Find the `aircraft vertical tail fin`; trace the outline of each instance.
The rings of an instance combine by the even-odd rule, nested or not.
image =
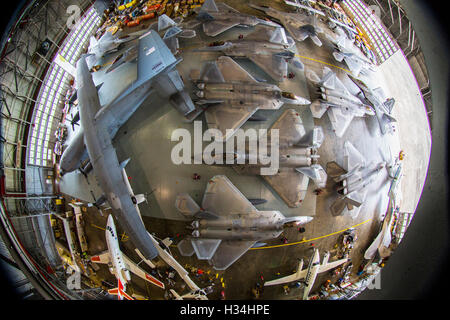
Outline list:
[[[219,11],[216,4],[214,0],[206,0],[202,6],[200,10],[200,11],[204,11],[217,12]]]
[[[152,30],[139,38],[138,61],[138,68],[137,72],[138,74],[136,87],[153,78],[166,69],[167,67],[176,65],[178,62],[167,46],[156,31]]]
[[[125,300],[123,299],[130,300],[134,300],[134,298],[127,294],[124,290],[125,290],[123,285],[119,279],[118,281],[118,287],[113,289],[108,290],[108,293],[112,295],[117,295],[119,300]]]

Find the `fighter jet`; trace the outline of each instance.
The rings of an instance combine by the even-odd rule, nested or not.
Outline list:
[[[299,0],[294,0],[292,1],[286,0],[283,1],[288,5],[296,7],[298,9],[302,9],[312,14],[316,14],[322,16],[326,18],[330,27],[333,29],[337,26],[341,27],[350,35],[354,37],[354,35],[358,33],[356,29],[346,24],[339,21],[331,16],[326,11],[324,12],[320,10],[317,10],[309,6],[301,4]],[[323,5],[324,9],[330,9],[332,8],[324,7]],[[321,5],[321,3],[319,2],[315,2],[319,5]]]
[[[300,105],[305,105],[311,102],[304,98],[296,96],[291,93],[283,92],[278,86],[257,81],[237,63],[230,58],[225,56],[220,56],[217,61],[206,63],[200,73],[197,69],[192,71],[190,77],[194,82],[197,89],[196,94],[197,100],[193,99],[198,106],[208,106],[205,111],[205,115],[209,128],[214,128],[218,129],[222,132],[224,141],[228,140],[247,120],[253,116],[256,111],[260,109],[277,110],[285,103]]]
[[[211,43],[208,47],[197,49],[194,51],[218,51],[228,56],[248,58],[276,81],[280,82],[287,78],[288,65],[288,61],[292,63],[297,69],[303,70],[304,66],[300,60],[295,55],[295,53],[289,50],[295,43],[293,39],[286,36],[284,28],[279,27],[277,28],[261,28],[240,39],[235,40],[221,41]]]
[[[309,180],[312,179],[318,188],[324,188],[326,183],[327,177],[325,170],[317,162],[318,157],[317,150],[322,144],[324,136],[321,127],[316,127],[306,135],[305,130],[298,112],[292,109],[287,109],[272,126],[268,133],[269,139],[266,141],[271,141],[270,136],[271,130],[279,130],[279,171],[274,175],[262,175],[260,169],[263,165],[258,159],[258,164],[237,164],[232,166],[239,174],[252,174],[261,175],[286,203],[290,207],[298,207],[302,202],[306,196]],[[243,163],[250,158],[249,153],[243,154],[235,153],[234,156],[236,163]]]
[[[272,280],[264,283],[264,286],[268,286],[287,283],[299,280],[304,279],[305,285],[303,296],[303,300],[307,300],[310,292],[313,286],[318,273],[325,272],[334,268],[348,261],[348,259],[346,258],[338,260],[332,262],[328,262],[330,255],[329,251],[325,253],[322,264],[320,264],[320,255],[318,249],[314,249],[314,252],[309,261],[308,268],[303,270],[302,271],[303,264],[303,260],[300,260],[297,268],[297,272],[289,276],[283,277],[279,279]]]
[[[90,257],[92,262],[102,264],[108,264],[111,273],[116,276],[118,283],[118,287],[107,291],[111,294],[118,296],[119,300],[127,299],[128,300],[134,300],[131,296],[126,293],[126,285],[131,279],[130,272],[131,272],[148,282],[165,290],[165,285],[160,281],[151,275],[147,273],[126,256],[120,249],[115,224],[112,215],[108,216],[106,229],[105,233],[108,250],[98,255]]]
[[[367,115],[373,116],[375,114],[371,107],[363,102],[357,97],[350,93],[349,90],[331,69],[324,67],[323,72],[323,77],[319,78],[315,72],[309,70],[306,75],[308,79],[319,87],[321,97],[311,103],[310,108],[314,118],[321,118],[326,111],[328,111],[328,115],[333,129],[337,137],[342,137],[354,117],[363,117]]]
[[[376,253],[379,252],[382,257],[386,257],[385,249],[388,248],[392,240],[391,230],[392,224],[395,218],[392,208],[389,212],[384,219],[382,227],[379,234],[377,236],[365,252],[363,258],[369,260],[375,257]],[[386,255],[388,256],[390,252]]]
[[[131,86],[109,105],[102,107],[84,56],[77,62],[77,80],[79,107],[82,134],[76,137],[80,140],[75,140],[65,152],[61,161],[61,169],[66,172],[78,168],[84,152],[85,145],[93,172],[106,200],[111,207],[113,213],[131,240],[146,259],[150,260],[159,255],[148,235],[139,213],[136,208],[134,196],[130,193],[123,175],[122,168],[112,143],[112,139],[118,130],[131,116],[154,89],[164,96],[179,99],[183,83],[174,67],[178,62],[156,32],[152,31],[142,37],[139,43],[138,78]],[[189,98],[186,102],[193,103]]]
[[[195,107],[190,97],[184,90],[184,84],[180,77],[178,72],[175,67],[181,60],[176,60],[159,36],[155,31],[151,31],[140,38],[138,47],[137,78],[129,87],[110,103],[106,106],[98,106],[99,113],[95,116],[97,124],[101,123],[107,131],[112,140],[119,129],[131,116],[153,91],[163,97],[167,97],[169,101],[181,114],[186,115],[195,109]],[[70,142],[70,144],[64,151],[60,161],[60,169],[62,175],[66,173],[71,172],[79,168],[81,163],[88,159],[88,154],[85,145],[85,132],[86,128],[82,125]],[[97,88],[96,90],[88,93],[97,96]],[[80,88],[78,88],[77,96],[80,101],[79,94]],[[91,76],[86,74],[86,77]]]
[[[357,77],[361,74],[368,74],[369,71],[374,71],[373,65],[368,59],[364,58],[358,48],[353,45],[353,43],[348,40],[346,34],[342,34],[335,39],[327,34],[327,38],[335,45],[335,51],[333,52],[333,56],[336,60],[340,62],[345,61],[349,69],[353,76]]]
[[[366,165],[366,162],[361,154],[349,141],[345,141],[344,146],[344,169],[334,161],[327,164],[327,172],[328,176],[332,177],[337,184],[337,191],[340,195],[338,199],[334,202],[330,208],[334,215],[340,215],[347,207],[348,213],[355,219],[359,213],[362,204],[365,200],[367,193],[367,187],[374,182],[377,175],[385,166],[387,162],[382,162],[375,164]]]
[[[379,123],[380,129],[383,135],[389,132],[396,131],[393,124],[396,120],[391,114],[393,108],[395,103],[395,98],[386,98],[384,92],[381,87],[376,88],[372,90],[366,86],[363,82],[350,76],[351,80],[361,89],[359,96],[361,101],[371,106],[375,111],[376,116]]]
[[[124,43],[131,41],[136,39],[138,37],[131,37],[129,36],[122,39],[117,38],[110,32],[106,32],[101,38],[97,40],[95,36],[91,36],[90,40],[90,44],[88,48],[88,53],[94,54],[97,59],[99,59],[108,54],[119,50]]]
[[[196,32],[193,30],[183,28],[182,23],[183,19],[179,17],[173,20],[163,13],[158,19],[158,21],[151,24],[147,30],[135,32],[129,35],[132,36],[138,36],[148,32],[149,29],[159,33],[165,43],[174,56],[179,53],[179,38],[192,38],[196,36]],[[128,62],[135,61],[138,57],[138,47],[134,45],[114,59],[114,60],[111,66],[107,69],[106,73],[112,72],[120,66]]]
[[[226,176],[220,175],[212,178],[208,183],[203,199],[201,208],[187,193],[178,195],[176,201],[176,208],[186,217],[194,220],[191,225],[193,230],[192,237],[181,241],[178,245],[181,255],[190,256],[195,252],[198,259],[207,260],[217,270],[225,270],[245,253],[249,249],[256,245],[258,241],[276,238],[282,233],[285,226],[307,223],[313,219],[312,217],[300,216],[286,218],[278,211],[258,211],[251,203],[230,181]]]
[[[279,11],[267,6],[258,6],[251,4],[249,6],[256,9],[264,12],[270,17],[275,19],[280,22],[294,39],[300,42],[304,41],[308,37],[312,40],[314,44],[320,47],[322,44],[321,40],[317,37],[318,33],[323,33],[323,30],[317,26],[317,22],[315,16],[303,16],[296,13],[291,13],[283,12]]]
[[[216,4],[214,0],[206,0],[200,10],[196,17],[198,20],[203,22],[203,30],[206,35],[213,37],[218,35],[236,26],[243,27],[251,27],[260,24],[276,27],[280,26],[270,21],[263,20],[252,16],[243,14],[231,7],[223,3]]]

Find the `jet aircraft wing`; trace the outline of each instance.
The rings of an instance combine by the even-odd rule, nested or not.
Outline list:
[[[303,269],[305,270],[297,271],[296,273],[292,274],[291,275],[265,282],[264,286],[268,286],[282,284],[291,282],[305,278],[307,273],[307,269]]]
[[[363,63],[351,57],[349,57],[345,56],[344,59],[351,72],[355,75],[359,75],[362,69],[363,69]]]
[[[279,27],[272,28],[274,27],[265,27],[259,28],[255,31],[249,34],[244,39],[251,40],[264,41],[268,41],[272,43],[283,44],[288,44],[288,42],[284,28],[283,28],[279,26]]]
[[[275,54],[271,55],[253,54],[248,54],[248,58],[269,75],[276,81],[281,81],[287,77],[287,71],[288,67],[287,63],[285,59]]]
[[[219,175],[212,178],[208,183],[202,203],[202,208],[206,211],[214,212],[217,216],[226,216],[233,213],[237,213],[250,214],[258,211],[250,202],[230,181],[225,175]]]
[[[216,270],[224,270],[227,268],[243,255],[246,252],[257,242],[255,241],[248,241],[237,240],[233,241],[223,241],[217,249],[214,255],[210,261]]]
[[[210,21],[204,22],[203,26],[203,30],[206,35],[213,37],[226,31],[240,24],[238,21],[229,21],[212,20],[214,21]]]
[[[250,74],[231,58],[227,56],[222,56],[217,59],[217,67],[220,73],[225,81],[233,81],[254,82],[258,82]]]
[[[263,177],[267,182],[288,205],[290,207],[298,207],[306,195],[309,181],[309,177],[291,168],[285,170],[281,169],[279,171],[276,175],[264,175]]]
[[[144,280],[149,282],[163,289],[165,289],[165,284],[160,281],[154,277],[143,270],[124,254],[122,252],[123,259],[125,263],[128,270]]]
[[[205,112],[205,117],[209,128],[214,128],[219,130],[222,132],[223,140],[224,141],[228,140],[235,132],[239,128],[258,110],[258,105],[254,104],[248,104],[240,105],[225,103],[221,103],[223,104],[218,104],[208,107]]]
[[[102,253],[98,255],[94,256],[91,257],[91,261],[97,263],[103,264],[107,264],[111,262],[110,255],[108,250],[107,250]]]
[[[344,158],[345,164],[347,167],[347,171],[350,171],[357,166],[365,167],[365,162],[364,158],[360,152],[348,141],[345,141],[344,146]]]
[[[347,262],[348,259],[344,258],[346,259],[341,259],[336,261],[330,262],[324,265],[320,265],[318,273],[321,273],[332,269],[335,268],[340,265],[346,262]]]
[[[280,145],[288,145],[297,143],[305,134],[305,129],[303,125],[302,121],[297,111],[292,109],[287,109],[280,117],[272,126],[269,131],[269,136],[271,131],[275,129],[279,130],[279,137]]]
[[[328,110],[328,116],[330,120],[332,128],[335,133],[337,137],[342,137],[343,135],[346,131],[354,117],[354,113],[350,110],[347,110],[343,108],[339,107],[335,108],[333,107],[329,107]]]

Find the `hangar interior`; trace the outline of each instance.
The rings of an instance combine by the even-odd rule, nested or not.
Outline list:
[[[376,289],[380,272],[401,242],[417,208],[425,182],[431,153],[433,111],[429,76],[419,41],[402,5],[394,0],[293,1],[273,0],[235,1],[185,0],[115,1],[34,1],[22,3],[4,34],[0,64],[1,124],[1,264],[21,299],[94,300],[128,298],[141,300],[184,299],[269,299],[292,300],[353,299],[365,290]],[[155,259],[145,259],[113,211],[118,209],[104,189],[96,164],[88,159],[71,172],[62,172],[60,164],[63,154],[78,136],[84,120],[79,103],[87,96],[80,91],[89,86],[74,76],[81,74],[79,60],[86,61],[100,106],[110,106],[143,75],[139,66],[145,55],[133,56],[134,50],[152,36],[157,43],[172,37],[155,27],[162,17],[170,17],[170,28],[177,28],[175,59],[179,59],[175,67],[185,92],[200,111],[194,121],[180,113],[167,98],[158,94],[167,88],[154,85],[128,120],[119,127],[111,140],[126,187],[159,254]],[[218,99],[208,108],[202,106],[204,91],[193,78],[194,71],[200,71],[213,61],[223,63],[223,77],[241,72],[248,79],[290,98],[276,108],[260,108],[237,127],[256,132],[274,127],[289,132],[292,124],[280,121],[292,116],[296,129],[303,128],[302,138],[320,128],[311,138],[319,143],[306,147],[313,155],[300,171],[288,166],[290,153],[280,162],[279,183],[244,167],[190,163],[176,164],[170,160],[178,140],[173,138],[173,132],[180,129],[195,139],[196,125],[201,123],[200,135],[208,128],[221,126],[209,118],[215,109],[220,117],[228,117]],[[211,225],[221,210],[228,214],[238,214],[241,202],[247,205],[252,213],[277,212],[287,221],[274,236],[255,241],[223,269],[216,266],[217,256],[200,259],[197,244],[214,243],[194,239],[192,220]],[[120,288],[123,276],[112,261],[102,263],[104,251],[114,257],[108,237],[111,218],[117,229],[116,243],[131,274],[123,293]],[[280,51],[273,54],[285,67],[283,79],[275,79],[268,72],[270,66],[256,63],[257,50],[266,50],[268,42]],[[221,18],[214,13],[223,9],[222,2],[227,5],[227,14],[248,17],[214,36],[208,35],[205,25]],[[255,47],[238,58],[223,45],[248,41]],[[328,175],[319,187],[306,168],[320,168]],[[298,23],[310,34],[299,42],[288,25]],[[99,45],[107,34],[119,44],[110,52]],[[184,214],[179,200],[195,206],[204,214]],[[230,240],[215,241],[215,246],[242,244],[244,239],[234,235]],[[364,192],[363,198],[355,200],[345,193],[353,187]],[[306,179],[306,189],[298,191],[297,174]],[[281,36],[284,47],[272,38],[261,40],[267,33]],[[240,99],[257,99],[259,94],[248,90]],[[274,9],[292,20],[276,18],[267,8]],[[206,85],[218,85],[212,79],[199,72]],[[242,79],[236,78],[228,85],[243,88]],[[324,79],[328,71],[336,79],[331,86]],[[317,116],[313,108],[318,103],[323,109],[322,116]],[[246,223],[244,214],[229,224]],[[305,99],[307,103],[293,103],[292,96]],[[298,201],[293,206],[290,198],[293,188]],[[146,56],[152,56],[154,47],[145,47]],[[266,41],[266,48],[256,47],[257,41]],[[350,165],[353,154],[363,156]],[[90,157],[93,150],[83,139]],[[348,121],[343,131],[340,123]],[[333,167],[343,171],[333,174]]]

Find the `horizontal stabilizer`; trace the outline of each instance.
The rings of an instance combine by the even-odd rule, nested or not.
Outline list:
[[[198,259],[203,260],[207,260],[211,259],[216,251],[222,240],[218,239],[192,239],[191,242],[196,254]]]
[[[178,35],[182,33],[182,29],[176,26],[174,26],[166,31],[163,37],[164,40],[171,38]]]
[[[344,58],[344,55],[341,53],[336,51],[332,53],[334,54],[333,55],[336,60],[340,62],[342,62]]]
[[[175,204],[176,208],[185,216],[191,218],[199,212],[200,212],[200,208],[196,202],[189,195],[185,193],[184,193],[177,196]]]
[[[296,146],[301,147],[310,147],[319,148],[323,142],[324,138],[324,136],[323,129],[319,126],[315,126],[315,127],[301,138],[297,144],[296,142]]]
[[[158,30],[159,32],[171,27],[176,26],[176,23],[169,17],[165,14],[162,14],[158,19]]]
[[[177,247],[180,252],[181,255],[184,256],[191,256],[193,255],[195,251],[190,240],[188,239],[184,239],[178,243]]]
[[[389,112],[389,115],[392,111],[393,107],[395,103],[395,99],[393,98],[389,98],[391,99],[387,99],[383,104],[388,114]]]
[[[194,30],[186,29],[188,30],[184,30],[179,34],[178,35],[179,38],[185,38],[189,39],[190,38],[194,38],[196,36],[196,32]]]
[[[297,168],[296,169],[297,171],[303,174],[304,174],[314,181],[315,184],[320,188],[324,188],[326,184],[327,179],[327,175],[325,171],[321,165],[315,164],[309,167]]]

